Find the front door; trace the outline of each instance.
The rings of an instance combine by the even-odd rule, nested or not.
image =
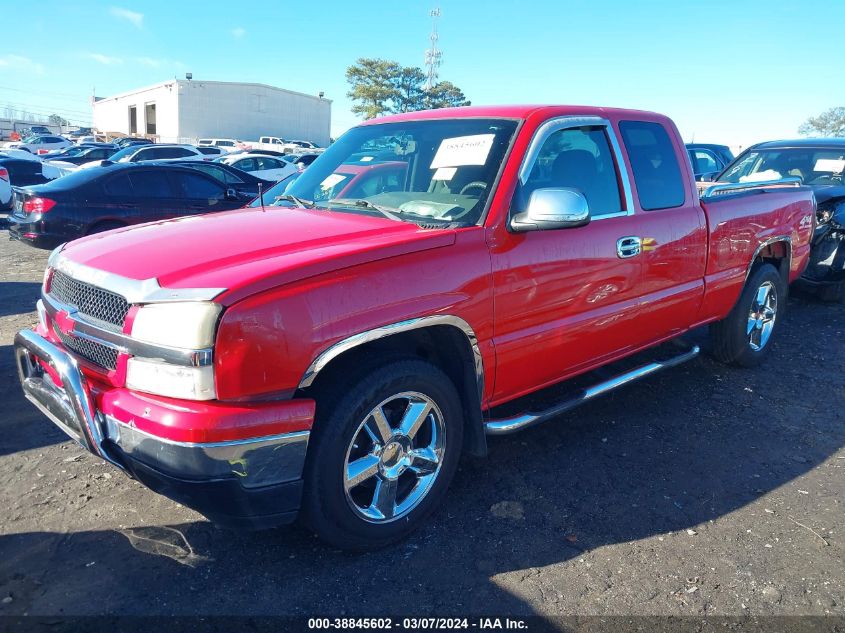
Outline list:
[[[520,173],[520,182],[511,207],[511,214],[526,210],[532,192],[541,188],[567,187],[579,190],[588,201],[592,220],[584,227],[505,234],[491,248],[495,297],[495,342],[497,365],[493,402],[500,402],[555,382],[642,343],[636,327],[641,291],[642,259],[625,247],[624,239],[639,234],[639,217],[634,211],[627,174],[620,158],[619,144],[609,122],[597,117],[566,117],[545,123],[535,136]]]

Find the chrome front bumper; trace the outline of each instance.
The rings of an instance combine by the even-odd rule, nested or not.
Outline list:
[[[15,351],[19,377],[25,396],[54,423],[84,448],[130,474],[134,473],[138,463],[155,470],[165,476],[187,481],[207,481],[234,480],[242,489],[253,489],[301,480],[310,431],[301,431],[232,441],[200,443],[175,441],[153,435],[135,427],[132,420],[120,420],[98,411],[87,381],[73,356],[33,331],[23,330],[15,336]],[[36,359],[50,366],[62,385],[58,386],[51,376]]]
[[[122,465],[110,458],[104,448],[105,436],[101,418],[98,414],[86,379],[74,358],[32,330],[24,330],[17,333],[15,340],[15,354],[19,378],[25,395],[35,406],[68,435],[86,449],[122,469]],[[61,387],[57,385],[36,358],[49,365],[62,383]]]

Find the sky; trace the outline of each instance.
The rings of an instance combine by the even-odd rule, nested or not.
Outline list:
[[[332,133],[335,137],[359,121],[351,112],[344,72],[358,57],[379,57],[422,67],[431,29],[430,9],[439,4],[439,47],[443,54],[440,78],[457,84],[474,104],[547,103],[626,107],[658,111],[673,117],[686,141],[711,142],[740,147],[764,140],[797,136],[797,127],[808,117],[835,106],[845,106],[845,79],[840,42],[831,26],[845,24],[845,0],[787,2],[780,0],[593,0],[405,0],[354,2],[330,0],[231,1],[159,0],[101,2],[94,0],[0,0],[0,15],[8,25],[0,39],[0,117],[8,104],[37,114],[57,113],[74,122],[91,122],[90,97],[110,95],[192,73],[195,79],[264,83],[332,99]]]

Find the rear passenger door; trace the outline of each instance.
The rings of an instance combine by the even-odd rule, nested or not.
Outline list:
[[[170,181],[165,170],[141,168],[137,170],[133,169],[128,174],[132,192],[131,203],[135,222],[146,222],[169,218],[180,214],[181,208]]]
[[[618,122],[619,131],[632,171],[638,222],[631,237],[639,242],[639,253],[634,257],[642,264],[641,297],[641,318],[637,320],[648,343],[675,335],[694,323],[703,296],[707,241],[706,220],[684,160],[683,167],[678,159],[686,151],[674,128],[657,121],[622,120]]]

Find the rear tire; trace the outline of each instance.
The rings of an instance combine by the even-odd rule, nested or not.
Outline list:
[[[347,382],[339,380],[317,395],[317,416],[309,444],[306,464],[302,513],[305,523],[327,542],[342,549],[364,550],[378,548],[407,537],[441,503],[458,464],[463,436],[462,406],[456,388],[443,371],[429,363],[415,358],[390,362]]]
[[[722,362],[743,367],[755,367],[763,361],[770,351],[774,334],[783,315],[786,297],[786,292],[782,277],[776,268],[770,264],[763,264],[753,270],[736,304],[727,317],[711,326],[714,356]]]

